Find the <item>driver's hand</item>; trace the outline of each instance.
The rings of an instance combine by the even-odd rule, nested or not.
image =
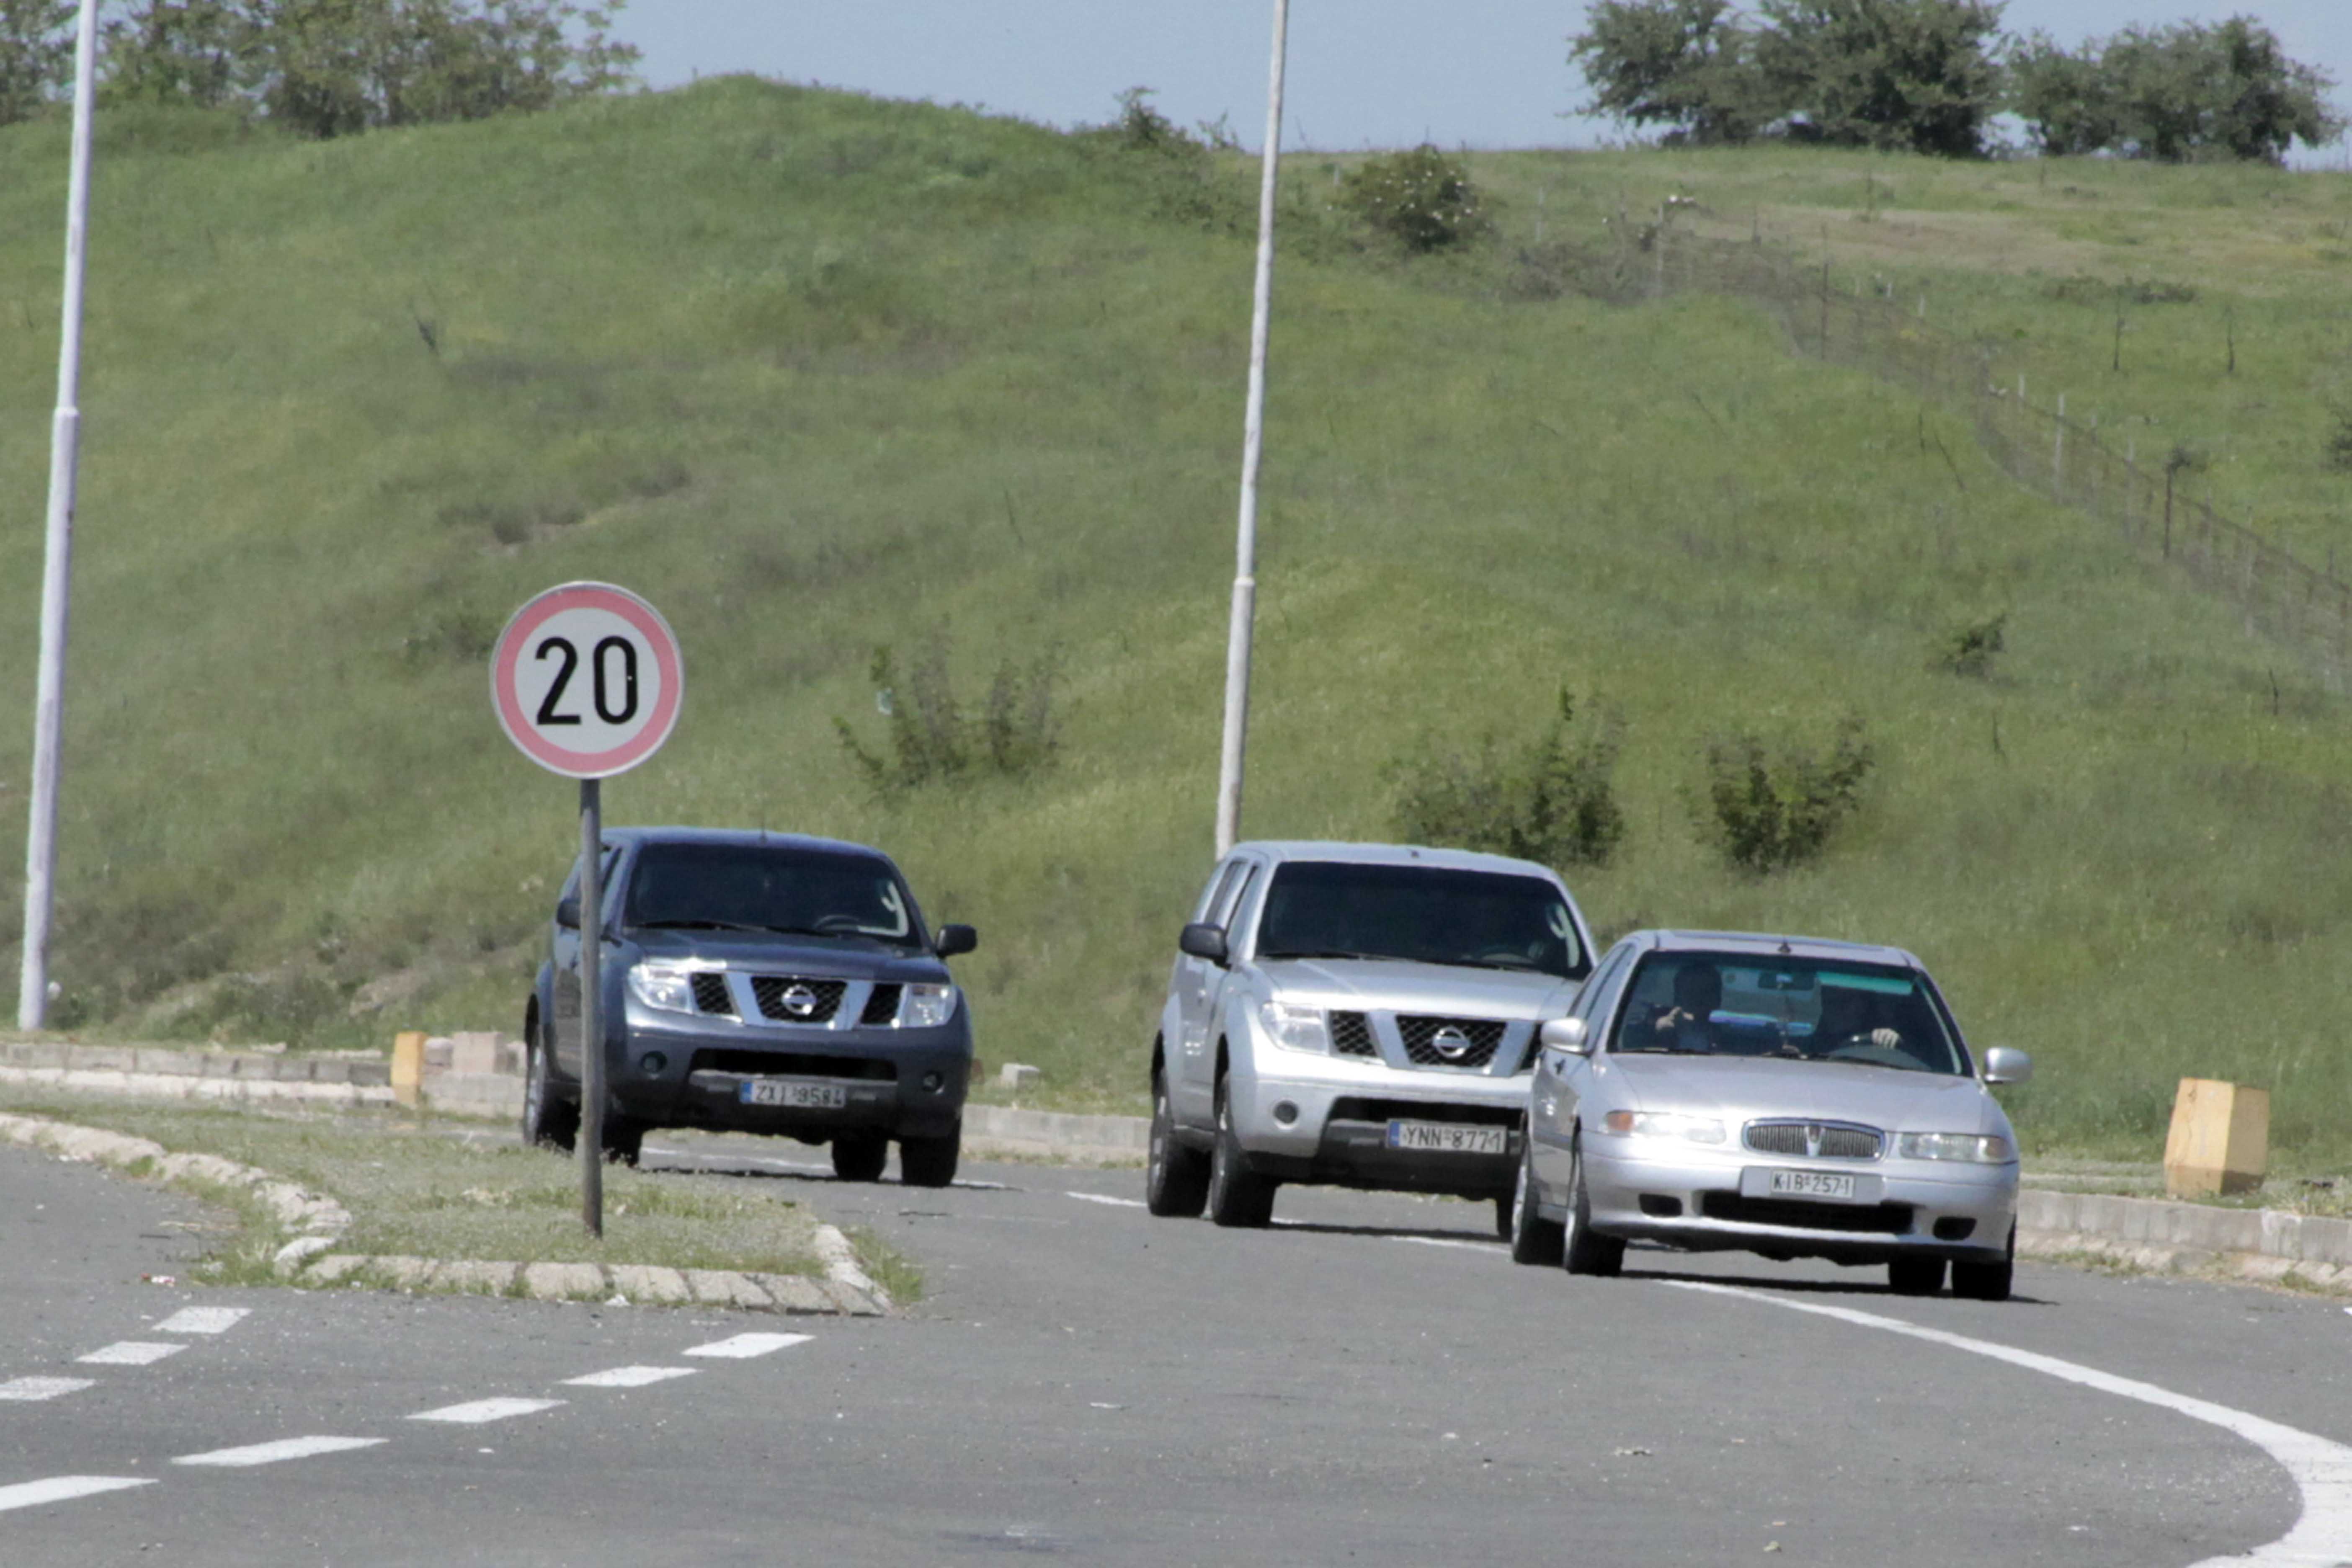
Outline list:
[[[1892,1050],[1900,1049],[1903,1038],[1897,1031],[1890,1027],[1882,1026],[1873,1030],[1868,1037],[1870,1044],[1883,1048]]]

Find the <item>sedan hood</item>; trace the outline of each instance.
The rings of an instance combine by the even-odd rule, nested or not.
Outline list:
[[[1538,973],[1428,963],[1403,960],[1269,960],[1255,966],[1275,995],[1333,1006],[1530,1020],[1559,1016],[1579,982]]]
[[[1715,1114],[1733,1125],[1759,1118],[1800,1118],[1853,1122],[1891,1131],[2005,1131],[2005,1121],[1976,1079],[1826,1062],[1708,1055],[1611,1054],[1605,1060],[1610,1070],[1621,1076],[1617,1099],[1638,1109]]]
[[[905,982],[944,981],[948,974],[942,963],[927,953],[898,952],[866,942],[698,929],[632,929],[626,936],[647,959],[681,963],[699,963],[735,969],[812,977],[853,980],[880,979]]]

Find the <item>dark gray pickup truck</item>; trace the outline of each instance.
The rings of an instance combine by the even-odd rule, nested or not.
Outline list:
[[[683,828],[627,828],[605,832],[601,975],[607,1100],[602,1136],[607,1157],[635,1164],[646,1130],[666,1125],[777,1134],[830,1146],[835,1172],[845,1180],[878,1180],[895,1138],[907,1184],[942,1187],[954,1178],[973,1047],[967,1007],[943,961],[976,945],[971,927],[947,924],[931,935],[898,868],[877,849],[796,835]],[[572,1148],[580,1128],[581,1020],[578,867],[561,896],[524,1025],[529,1056],[522,1136],[530,1143]]]

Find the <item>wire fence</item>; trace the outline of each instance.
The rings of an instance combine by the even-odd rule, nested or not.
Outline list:
[[[1684,235],[1663,222],[1628,236],[1629,252],[1615,271],[1619,293],[1704,292],[1746,299],[1768,308],[1780,321],[1797,353],[1860,369],[1969,416],[1982,448],[2012,479],[2106,521],[2140,553],[2240,608],[2249,632],[2267,635],[2317,658],[2333,680],[2352,658],[2352,583],[2307,561],[2214,507],[2210,493],[2191,495],[2196,466],[2180,447],[2142,455],[2129,437],[2119,452],[2093,418],[2069,417],[2063,394],[2052,404],[2035,403],[2025,370],[1993,345],[1935,325],[1897,300],[1761,244],[1738,245]]]

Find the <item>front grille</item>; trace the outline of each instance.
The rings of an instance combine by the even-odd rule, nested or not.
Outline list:
[[[1334,1011],[1328,1016],[1332,1048],[1335,1054],[1370,1058],[1379,1054],[1365,1014],[1360,1012]]]
[[[1888,1203],[1873,1205],[1844,1205],[1810,1203],[1797,1200],[1746,1197],[1736,1192],[1715,1191],[1700,1195],[1701,1213],[1708,1218],[1790,1228],[1855,1233],[1906,1235],[1912,1227],[1913,1211],[1909,1205]]]
[[[1335,1121],[1384,1122],[1400,1120],[1476,1125],[1496,1125],[1517,1128],[1525,1115],[1525,1107],[1436,1103],[1415,1100],[1343,1097],[1334,1100],[1328,1119]]]
[[[898,983],[880,983],[874,986],[860,1015],[858,1022],[862,1026],[887,1026],[897,1018],[903,986]]]
[[[1490,1062],[1506,1031],[1506,1023],[1496,1020],[1399,1015],[1396,1021],[1409,1058],[1415,1066],[1481,1068]],[[1457,1033],[1468,1042],[1453,1055],[1440,1048],[1439,1036],[1448,1030]]]
[[[724,974],[713,972],[696,972],[691,977],[692,993],[697,1010],[701,1013],[733,1016],[736,1010],[730,996]]]
[[[897,1065],[891,1060],[794,1052],[774,1052],[738,1049],[705,1049],[695,1052],[689,1071],[713,1071],[749,1076],[783,1076],[896,1081]]]
[[[1755,1152],[1806,1158],[1856,1160],[1877,1160],[1883,1150],[1883,1139],[1877,1131],[1863,1127],[1795,1121],[1751,1122],[1744,1134],[1747,1146]],[[1818,1128],[1819,1151],[1809,1149],[1809,1133]]]
[[[830,1022],[838,1009],[845,989],[845,981],[760,974],[751,982],[762,1016],[774,1021],[812,1025]],[[803,1012],[788,1010],[784,997],[797,989],[804,989],[814,998]]]

